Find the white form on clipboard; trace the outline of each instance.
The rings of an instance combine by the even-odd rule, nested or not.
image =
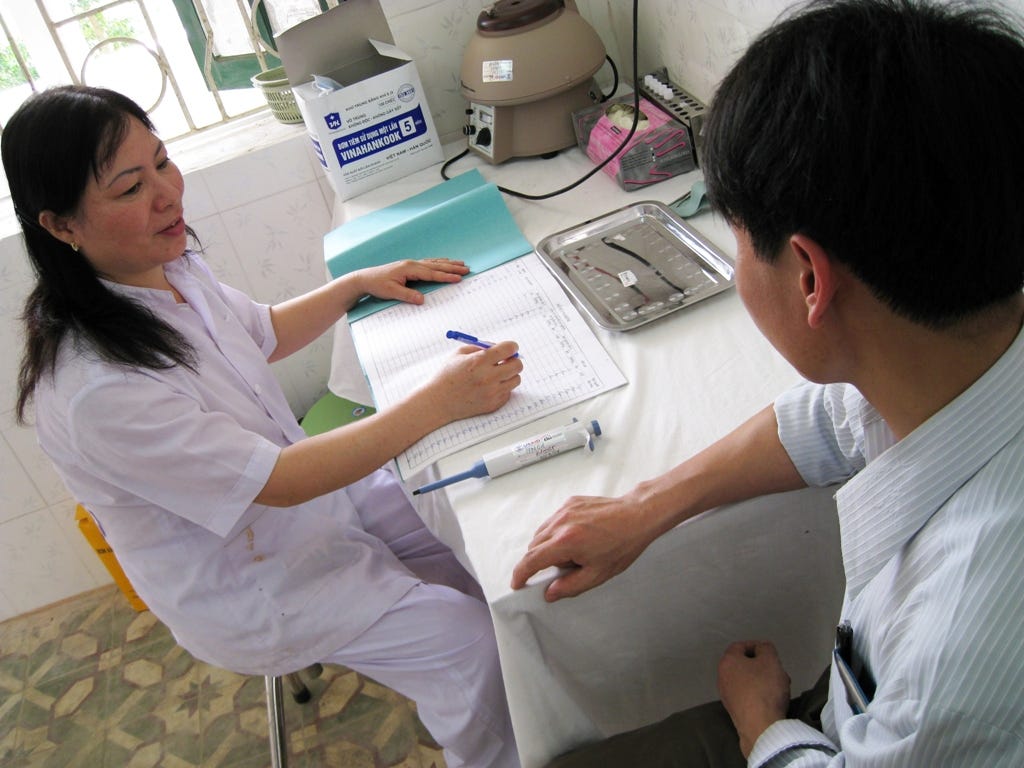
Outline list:
[[[524,363],[521,386],[514,391],[509,402],[496,412],[455,422],[423,438],[397,457],[401,476],[406,479],[439,459],[484,440],[627,383],[625,378],[552,275],[533,253],[524,256],[425,295],[424,305],[398,304],[365,317],[350,326],[354,343],[378,409],[386,409],[432,376],[457,346],[445,336],[448,329],[456,327],[495,342],[508,339],[518,342]]]

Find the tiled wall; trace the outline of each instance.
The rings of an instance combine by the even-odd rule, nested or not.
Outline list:
[[[320,239],[330,226],[333,200],[299,128],[269,148],[223,160],[224,148],[210,136],[201,169],[187,173],[186,215],[206,245],[207,256],[220,278],[269,303],[321,284],[324,274]],[[0,561],[0,621],[109,582],[109,578],[78,532],[73,521],[73,503],[36,446],[33,430],[14,426],[11,411],[21,343],[17,316],[31,280],[18,236],[0,237]],[[783,0],[640,0],[638,71],[643,73],[665,64],[673,79],[707,101],[718,81],[754,35],[789,4]],[[466,106],[457,86],[462,49],[486,0],[381,0],[397,42],[416,60],[438,130],[445,142],[459,137]],[[303,412],[324,390],[329,370],[329,343],[326,337],[276,368],[295,413]],[[578,0],[581,13],[598,31],[624,79],[631,76],[631,2],[627,0]],[[598,74],[604,86],[612,82],[608,66]],[[1024,0],[1008,3],[1022,12]]]

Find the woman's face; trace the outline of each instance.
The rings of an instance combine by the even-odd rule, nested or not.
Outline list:
[[[77,211],[65,221],[67,234],[101,275],[116,282],[147,287],[168,287],[163,275],[163,265],[180,256],[186,248],[186,235],[182,203],[184,184],[180,171],[168,158],[166,148],[160,140],[135,118],[131,118],[125,138],[110,162],[97,178],[91,176]]]

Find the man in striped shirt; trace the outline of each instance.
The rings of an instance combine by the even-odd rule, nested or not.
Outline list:
[[[737,236],[737,291],[760,330],[807,380],[707,450],[619,498],[573,498],[541,528],[512,576],[516,588],[545,566],[575,564],[547,587],[549,601],[578,594],[623,571],[658,535],[708,508],[766,493],[844,482],[836,496],[847,582],[841,617],[852,626],[852,641],[834,659],[818,690],[828,703],[813,707],[814,691],[791,702],[788,678],[770,642],[739,642],[728,648],[718,667],[721,701],[567,755],[556,765],[731,766],[1024,766],[1024,504],[1024,165],[1024,42],[1019,26],[977,4],[939,5],[903,0],[841,0],[798,10],[758,38],[720,85],[706,124],[703,163],[710,200]]]

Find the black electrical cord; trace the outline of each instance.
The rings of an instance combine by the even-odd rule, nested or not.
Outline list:
[[[469,152],[469,147],[463,150],[463,151],[446,161],[442,166],[441,171],[442,179],[449,180],[449,177],[446,172],[449,166],[460,159],[466,156]]]
[[[619,82],[619,74],[613,59],[610,56],[606,55],[606,60],[612,69],[613,77],[613,83],[611,91],[606,95],[602,93],[600,101],[602,103],[606,102],[614,95],[618,88]]]
[[[632,124],[628,133],[618,148],[593,169],[571,184],[551,192],[537,195],[533,195],[508,189],[499,185],[497,189],[506,194],[526,200],[542,200],[557,196],[573,189],[592,177],[613,159],[618,153],[624,149],[635,134],[641,114],[639,104],[640,96],[639,87],[637,46],[638,34],[638,6],[639,0],[633,0],[632,7],[632,50],[634,111]],[[448,181],[447,169],[451,164],[465,156],[469,151],[468,145],[464,151],[445,162],[441,169],[441,176]],[[617,79],[617,71],[612,64]]]

